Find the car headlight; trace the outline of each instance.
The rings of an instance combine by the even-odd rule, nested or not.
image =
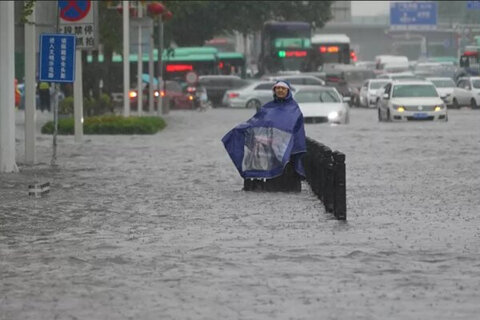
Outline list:
[[[445,104],[443,104],[435,106],[434,111],[440,111],[445,109],[446,108]]]
[[[328,115],[328,119],[330,120],[334,120],[338,118],[339,117],[339,113],[336,111],[332,111],[334,112],[330,112]]]
[[[400,105],[393,105],[393,107],[396,111],[400,112],[404,112],[405,110],[404,106]]]

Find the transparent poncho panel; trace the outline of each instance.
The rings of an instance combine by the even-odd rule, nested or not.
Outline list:
[[[243,156],[242,167],[243,171],[254,170],[260,170],[267,171],[282,165],[282,160],[292,135],[289,133],[275,128],[267,127],[255,127],[247,130],[245,134],[244,157]]]

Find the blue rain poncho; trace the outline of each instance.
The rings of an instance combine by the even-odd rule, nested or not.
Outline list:
[[[301,160],[302,155],[306,152],[305,134],[303,116],[297,104],[292,97],[290,85],[285,81],[290,89],[285,99],[280,99],[274,95],[274,100],[265,104],[253,117],[229,131],[222,139],[224,145],[237,170],[243,178],[274,178],[283,174],[284,169],[288,162],[292,161],[295,169],[298,174],[305,178],[304,169]]]

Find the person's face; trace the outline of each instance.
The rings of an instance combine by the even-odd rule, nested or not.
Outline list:
[[[275,92],[275,95],[279,98],[285,98],[287,96],[288,92],[288,88],[283,87],[279,86],[278,86],[274,88]]]

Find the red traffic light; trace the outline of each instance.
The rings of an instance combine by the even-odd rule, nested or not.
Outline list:
[[[149,3],[147,9],[150,14],[155,15],[161,15],[165,10],[166,9],[164,5],[158,2]]]

